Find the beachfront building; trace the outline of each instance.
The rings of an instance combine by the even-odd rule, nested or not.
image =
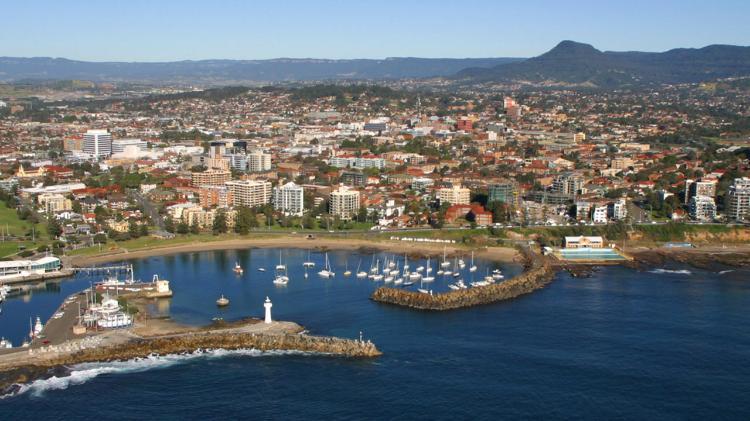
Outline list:
[[[271,183],[267,181],[245,180],[227,181],[225,184],[229,189],[232,195],[234,206],[240,206],[255,207],[270,203],[272,192],[272,187]]]
[[[350,189],[345,186],[341,186],[335,191],[331,192],[330,199],[330,213],[333,215],[345,220],[350,220],[358,212],[360,205],[360,195],[359,191]]]
[[[438,193],[438,197],[441,204],[446,203],[453,205],[468,205],[470,202],[470,189],[462,187],[459,185],[455,185],[449,188],[448,187],[439,189]]]
[[[304,194],[303,187],[298,185],[293,182],[290,182],[282,186],[275,187],[273,193],[273,198],[274,208],[286,215],[301,216],[304,212],[303,200]]]
[[[61,267],[61,262],[59,258],[52,256],[48,256],[35,260],[18,260],[0,261],[0,279],[18,277],[22,277],[36,275],[42,275],[46,273],[58,271]]]
[[[600,236],[565,236],[565,248],[569,249],[588,248],[603,248],[604,244],[604,239]]]
[[[729,220],[746,220],[750,214],[750,178],[742,177],[734,180],[728,191],[728,204],[726,213]]]
[[[716,205],[713,197],[703,196],[693,196],[690,201],[689,208],[689,215],[693,220],[704,221],[713,221],[716,217]]]

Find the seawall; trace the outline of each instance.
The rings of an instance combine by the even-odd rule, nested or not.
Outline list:
[[[434,295],[387,287],[378,288],[372,295],[371,299],[378,302],[408,307],[421,310],[442,311],[493,303],[514,298],[527,294],[544,287],[552,281],[555,271],[550,265],[544,262],[509,280],[491,285],[447,292]]]

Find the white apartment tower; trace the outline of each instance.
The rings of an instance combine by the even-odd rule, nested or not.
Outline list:
[[[255,151],[247,154],[247,168],[249,172],[265,172],[271,170],[271,155],[260,151]]]
[[[275,209],[282,212],[286,215],[301,216],[304,212],[303,200],[304,194],[303,187],[298,185],[293,182],[290,182],[282,186],[275,187],[273,191],[273,201]]]
[[[726,212],[728,220],[746,220],[750,214],[750,178],[742,177],[734,180],[728,191],[728,204]]]
[[[359,191],[350,189],[345,186],[341,186],[338,190],[331,192],[330,199],[330,213],[335,216],[339,216],[341,219],[350,220],[356,213],[359,209],[360,205],[360,195]]]
[[[83,137],[83,152],[94,156],[98,159],[104,157],[109,157],[112,153],[112,135],[106,130],[88,130]]]

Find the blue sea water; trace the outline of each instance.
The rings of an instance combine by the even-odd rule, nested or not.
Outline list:
[[[281,250],[283,261],[289,265],[291,281],[287,287],[274,287],[271,273],[279,258],[279,250],[246,250],[192,253],[135,260],[137,277],[149,279],[154,272],[170,280],[176,296],[153,310],[168,311],[178,322],[205,323],[213,317],[235,318],[262,315],[262,302],[267,294],[274,301],[274,318],[300,322],[313,333],[357,338],[360,330],[385,353],[381,358],[364,360],[308,355],[286,355],[246,352],[76,366],[72,378],[46,380],[20,395],[0,400],[0,419],[80,419],[93,417],[142,419],[227,418],[276,419],[492,419],[504,418],[591,419],[748,419],[750,415],[750,286],[747,269],[720,273],[678,267],[640,272],[625,267],[606,267],[586,279],[575,279],[561,272],[549,287],[513,301],[443,313],[420,312],[374,303],[367,298],[377,283],[341,276],[345,260],[353,272],[362,257],[362,266],[369,268],[371,257],[341,251],[329,254],[339,274],[329,281],[317,277],[324,256],[312,254],[318,265],[305,280],[301,266],[308,254],[300,250]],[[28,316],[37,313],[47,318],[66,295],[88,285],[89,279],[77,278],[26,298],[13,298],[6,303],[0,319],[0,336],[10,337],[17,343],[27,330]],[[228,309],[217,309],[213,301],[223,292],[232,300]],[[477,279],[496,264],[480,261]],[[519,272],[519,266],[500,265],[507,277]],[[246,269],[240,278],[231,271],[236,260]],[[430,288],[442,292],[449,280],[438,280]]]

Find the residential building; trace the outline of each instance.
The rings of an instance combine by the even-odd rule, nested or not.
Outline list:
[[[247,170],[250,172],[263,172],[270,171],[271,167],[271,155],[260,151],[255,151],[247,154]]]
[[[513,205],[518,202],[518,189],[516,183],[509,181],[505,182],[493,184],[489,186],[488,202],[496,201]]]
[[[226,208],[231,206],[234,202],[232,193],[227,186],[220,186],[204,185],[199,191],[199,195],[200,203],[203,208],[209,208],[213,207]]]
[[[44,209],[45,213],[53,213],[72,210],[72,201],[61,194],[57,193],[44,193],[37,196],[37,200],[39,204],[40,208]]]
[[[272,189],[271,183],[267,181],[245,180],[227,181],[225,184],[229,189],[233,197],[233,202],[235,206],[242,206],[255,207],[270,203],[271,199]]]
[[[584,183],[584,178],[580,175],[573,173],[565,173],[558,176],[553,183],[552,187],[552,191],[565,194],[575,195],[580,193],[583,187]]]
[[[468,205],[470,202],[470,189],[462,187],[459,185],[454,185],[453,187],[449,187],[439,189],[438,193],[438,197],[441,204],[448,203],[452,205],[456,205],[463,204]]]
[[[359,209],[360,205],[360,195],[359,191],[351,189],[345,186],[341,186],[336,190],[331,192],[330,197],[330,213],[335,216],[339,216],[342,219],[347,220],[352,219]]]
[[[614,220],[624,220],[627,216],[627,204],[625,199],[619,199],[609,205],[609,216]]]
[[[301,216],[304,212],[304,191],[303,187],[298,185],[293,182],[290,182],[282,186],[275,187],[273,191],[273,201],[275,209],[282,212],[287,215]]]
[[[592,217],[592,221],[597,224],[606,224],[608,220],[607,218],[608,212],[608,206],[595,206],[593,210]]]
[[[83,152],[92,155],[97,158],[108,157],[112,154],[112,135],[106,130],[88,130],[83,136]]]
[[[689,215],[693,220],[704,221],[713,221],[716,217],[716,205],[713,197],[703,196],[692,196],[689,206]]]
[[[227,170],[222,170],[213,169],[202,172],[194,172],[191,176],[192,185],[197,187],[209,185],[218,186],[222,185],[231,180],[231,172]]]
[[[728,204],[726,212],[728,220],[746,220],[750,214],[750,178],[742,177],[734,180],[727,193],[728,199]]]

